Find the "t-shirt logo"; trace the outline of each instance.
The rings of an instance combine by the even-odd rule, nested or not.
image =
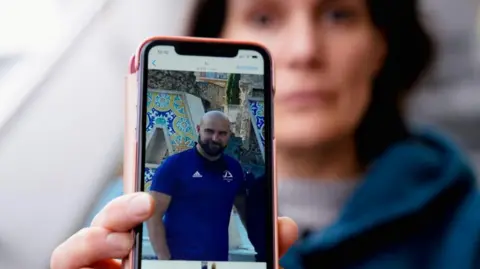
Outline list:
[[[202,175],[197,171],[191,176],[194,178],[202,178]]]
[[[233,180],[233,176],[230,171],[227,170],[223,172],[223,180],[228,181],[226,182],[231,182]]]

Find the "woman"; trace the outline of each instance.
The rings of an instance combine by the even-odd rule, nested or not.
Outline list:
[[[286,268],[480,268],[480,216],[478,209],[480,202],[474,176],[465,159],[451,143],[433,132],[409,129],[405,124],[402,112],[404,104],[413,87],[429,67],[433,57],[431,41],[419,22],[416,0],[395,1],[391,0],[212,0],[201,2],[191,32],[193,36],[226,38],[257,41],[266,45],[272,53],[276,66],[275,124],[276,128],[280,213],[294,218],[305,237],[288,250],[280,262]],[[287,221],[282,224],[281,239],[285,248],[294,238],[295,226]],[[59,252],[76,253],[72,243],[67,241]],[[94,240],[94,228],[85,232]],[[99,218],[108,223],[111,218]]]

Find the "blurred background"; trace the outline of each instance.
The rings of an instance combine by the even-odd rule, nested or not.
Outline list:
[[[143,39],[153,35],[182,35],[196,0],[0,0],[0,200],[3,204],[0,208],[0,268],[47,268],[49,257],[53,247],[91,218],[90,212],[121,193],[120,168],[123,153],[124,81],[130,57]],[[432,74],[420,88],[407,111],[412,122],[432,125],[442,129],[461,145],[471,159],[476,169],[480,172],[480,43],[480,8],[476,0],[422,0],[425,22],[432,30],[440,48],[438,61]]]

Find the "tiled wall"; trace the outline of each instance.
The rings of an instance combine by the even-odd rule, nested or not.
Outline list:
[[[249,105],[251,117],[258,143],[261,147],[261,150],[263,154],[264,152],[265,143],[264,130],[265,125],[264,112],[264,101],[259,99],[253,99],[253,98],[249,100]]]
[[[149,91],[147,98],[147,123],[146,127],[147,135],[153,131],[154,127],[159,125],[167,131],[172,146],[173,152],[169,155],[194,147],[197,137],[194,123],[192,122],[191,115],[184,93],[169,91]],[[155,169],[151,168],[145,168],[145,189],[148,191]]]

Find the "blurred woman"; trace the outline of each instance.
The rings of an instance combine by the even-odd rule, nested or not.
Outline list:
[[[464,157],[451,142],[431,130],[412,129],[406,125],[403,113],[404,104],[415,85],[428,69],[433,59],[434,51],[431,40],[421,24],[416,0],[206,0],[199,3],[190,34],[199,37],[221,37],[231,39],[256,41],[265,44],[272,54],[276,64],[275,127],[277,146],[277,168],[279,180],[279,209],[281,214],[291,217],[296,221],[303,236],[281,259],[280,264],[285,268],[443,268],[447,269],[480,268],[480,202],[473,172]]]

